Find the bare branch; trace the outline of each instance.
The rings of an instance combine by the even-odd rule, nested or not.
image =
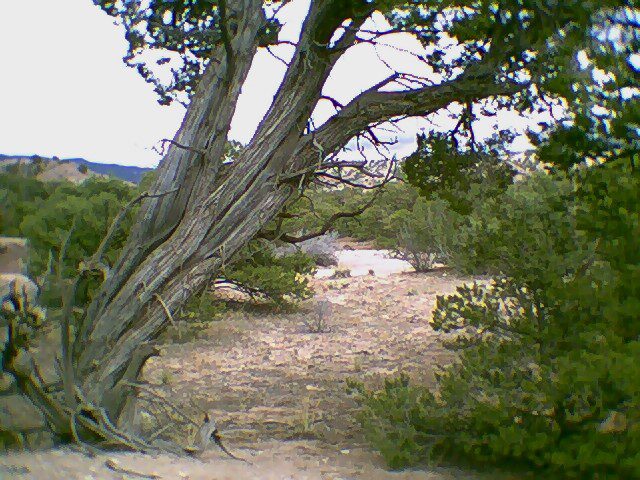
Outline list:
[[[290,65],[288,62],[281,57],[274,53],[271,47],[272,46],[267,46],[266,49],[269,54],[274,58],[283,64],[288,68]]]
[[[107,233],[102,240],[94,255],[85,263],[85,268],[88,269],[94,268],[101,263],[103,256],[120,224],[128,212],[138,203],[144,199],[149,198],[158,198],[175,192],[179,189],[176,188],[168,191],[152,194],[145,192],[136,197],[123,207],[111,224]]]
[[[376,200],[381,190],[377,190],[370,200],[361,207],[353,211],[348,211],[336,212],[328,218],[319,230],[311,233],[297,236],[292,236],[288,234],[283,234],[278,237],[281,241],[294,244],[303,242],[326,234],[333,226],[337,220],[344,218],[352,218],[360,215],[370,207]]]
[[[119,474],[127,476],[133,476],[152,480],[161,479],[162,477],[156,474],[148,474],[129,469],[124,468],[117,465],[115,461],[111,459],[107,459],[104,464],[108,469]]]
[[[160,141],[163,150],[158,152],[164,155],[165,144],[168,143],[177,147],[184,150],[196,153],[202,155],[206,155],[206,150],[190,146],[184,145],[174,140],[169,139],[165,138]]]

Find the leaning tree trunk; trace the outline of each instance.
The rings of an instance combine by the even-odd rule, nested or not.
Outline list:
[[[257,32],[264,19],[260,2],[252,1],[243,13],[243,21],[233,39],[231,58],[220,52],[221,63],[210,63],[191,102],[184,121],[159,169],[159,175],[152,192],[155,196],[146,200],[118,262],[109,273],[91,305],[74,343],[75,381],[90,404],[101,405],[116,422],[123,414],[132,396],[131,383],[137,380],[144,362],[154,353],[153,341],[169,320],[167,310],[175,311],[195,292],[200,291],[235,252],[249,241],[280,211],[295,189],[293,182],[284,175],[303,139],[303,133],[335,58],[311,53],[311,38],[304,38],[313,28],[305,28],[291,65],[269,111],[259,126],[254,138],[236,161],[222,172],[223,155],[229,129],[239,94],[257,48]],[[317,162],[318,152],[309,151],[303,165]],[[312,10],[306,23],[317,21]]]

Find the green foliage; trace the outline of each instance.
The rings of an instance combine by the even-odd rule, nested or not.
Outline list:
[[[420,425],[420,420],[430,418],[424,412],[424,397],[432,399],[433,395],[426,389],[410,385],[408,376],[402,374],[398,377],[385,379],[383,388],[378,391],[367,391],[361,383],[349,380],[347,384],[349,390],[356,395],[362,405],[361,409],[357,415],[358,420],[365,426],[368,439],[380,452],[385,460],[391,468],[396,469],[416,464],[416,459],[426,460],[425,456],[430,454],[428,446],[438,436],[430,433]]]
[[[393,248],[396,242],[397,230],[397,223],[392,217],[400,212],[407,212],[411,210],[418,197],[418,193],[416,189],[404,182],[394,182],[384,187],[374,204],[357,217],[352,219],[344,219],[336,223],[336,230],[342,235],[364,241],[373,240],[378,248]],[[358,201],[358,205],[366,204],[372,192],[361,192],[351,190],[349,194],[352,202]]]
[[[401,210],[394,213],[389,217],[388,223],[396,235],[393,251],[395,256],[409,262],[416,271],[428,271],[432,269],[435,263],[450,263],[459,248],[459,233],[462,226],[463,216],[452,210],[449,203],[441,199],[429,200],[419,198],[410,210]]]
[[[61,274],[66,277],[72,276],[77,270],[79,262],[93,254],[105,235],[113,219],[120,211],[125,203],[133,197],[134,190],[124,182],[114,179],[101,179],[96,177],[88,180],[79,185],[64,183],[58,185],[45,200],[40,203],[35,211],[23,218],[20,224],[20,233],[29,239],[31,248],[30,257],[30,271],[32,275],[39,276],[45,273],[51,261],[57,264],[63,247],[63,270]],[[115,236],[111,247],[105,254],[107,263],[112,264],[125,238],[132,220],[130,215],[122,231]]]
[[[51,194],[52,186],[39,181],[34,178],[18,176],[7,173],[0,173],[0,231],[2,235],[11,236],[16,236],[20,234],[20,224],[24,218],[38,210],[40,204]]]
[[[451,135],[434,134],[429,137],[425,135],[417,135],[417,150],[407,158],[403,164],[403,170],[407,176],[407,180],[420,191],[421,195],[428,198],[434,195],[448,201],[454,211],[464,214],[470,213],[474,207],[473,197],[464,193],[481,189],[483,198],[492,198],[503,192],[512,181],[515,173],[509,165],[500,161],[497,153],[487,145],[484,151],[466,150],[459,149],[455,139]]]
[[[531,133],[531,137],[538,146],[538,157],[555,168],[566,169],[587,162],[601,162],[624,158],[638,165],[640,131],[637,127],[640,122],[640,111],[637,88],[638,70],[637,54],[640,43],[640,31],[637,20],[637,3],[632,1],[624,8],[612,9],[606,14],[597,17],[590,36],[583,45],[577,62],[562,64],[562,73],[546,82],[548,90],[554,94],[569,99],[566,117],[552,125],[543,125],[540,133]],[[567,52],[574,46],[569,42],[561,47]]]
[[[524,278],[537,285],[546,276],[559,274],[559,270],[552,265],[560,265],[568,269],[567,262],[580,262],[572,256],[580,255],[578,234],[575,230],[575,219],[570,215],[574,192],[572,181],[560,175],[550,176],[544,173],[536,173],[511,186],[501,195],[477,202],[473,212],[465,219],[465,224],[460,233],[460,243],[454,266],[465,272],[478,273],[508,274]]]
[[[343,218],[336,221],[333,228],[342,236],[351,237],[359,241],[373,241],[380,248],[393,248],[396,242],[397,230],[396,222],[390,218],[397,213],[410,211],[419,195],[416,189],[404,182],[397,181],[386,185],[373,204],[361,214],[353,218]],[[307,192],[307,196],[297,201],[284,212],[288,217],[282,224],[283,230],[289,232],[309,232],[318,231],[328,218],[339,212],[350,212],[355,211],[369,202],[374,192],[348,187],[340,190],[313,189]]]
[[[220,272],[225,281],[231,282],[239,288],[254,297],[259,298],[267,298],[277,306],[284,306],[294,301],[310,298],[313,293],[309,285],[308,276],[314,272],[315,264],[311,258],[301,253],[278,257],[274,254],[270,245],[258,241],[248,244],[238,255],[238,259]]]
[[[161,104],[168,104],[177,99],[183,94],[191,95],[205,66],[211,58],[214,48],[223,43],[223,31],[220,20],[223,14],[217,1],[212,0],[178,1],[154,0],[142,2],[123,2],[112,0],[96,0],[95,3],[109,15],[119,19],[125,30],[125,37],[129,44],[129,49],[124,59],[128,66],[135,68],[146,81],[154,85]],[[280,24],[274,17],[265,21],[256,35],[260,38],[261,46],[276,42]],[[172,80],[169,85],[164,84],[154,70],[157,65],[167,65],[171,66]],[[149,50],[160,52],[151,63],[144,53]],[[236,17],[240,12],[226,12],[234,16],[233,22],[239,21]]]
[[[489,283],[461,286],[453,296],[439,297],[432,321],[434,329],[451,334],[446,346],[458,352],[458,361],[440,371],[435,395],[401,381],[390,381],[382,392],[359,391],[365,409],[361,419],[370,439],[396,468],[439,458],[458,459],[478,463],[519,465],[544,471],[545,478],[640,478],[640,367],[637,361],[640,350],[638,312],[640,308],[639,268],[640,264],[640,174],[621,162],[609,165],[587,169],[568,177],[538,176],[509,188],[504,199],[491,206],[499,223],[500,235],[487,239],[485,247],[489,266],[502,274]]]
[[[29,271],[32,276],[57,275],[60,265],[62,278],[70,278],[76,274],[79,263],[93,254],[104,237],[115,216],[120,212],[126,203],[136,195],[137,189],[124,182],[114,179],[91,178],[79,185],[67,183],[43,183],[31,177],[0,174],[0,195],[3,200],[0,209],[0,233],[4,235],[23,236],[29,239],[30,247]],[[281,257],[276,257],[269,246],[256,243],[247,247],[239,255],[240,260],[226,267],[222,273],[226,280],[236,283],[240,288],[255,296],[268,298],[281,307],[287,302],[307,298],[312,294],[306,276],[313,271],[314,265],[311,259],[301,254]],[[113,265],[130,229],[135,213],[134,209],[124,219],[105,253],[104,260],[107,266]],[[92,292],[99,284],[100,278],[89,278],[80,283],[76,300],[80,306],[89,300]],[[50,306],[58,306],[60,296],[56,289],[56,282],[46,282],[50,285],[43,293],[40,300]],[[193,310],[193,304],[185,311],[199,317],[205,317],[219,306],[201,303]],[[154,174],[150,173],[143,178],[141,188],[146,189],[153,180]]]
[[[1,174],[0,178],[1,190],[6,200],[2,207],[2,219],[0,232],[4,235],[28,237],[30,247],[28,268],[30,276],[38,278],[61,275],[66,279],[76,274],[79,263],[94,253],[116,215],[135,192],[128,184],[116,179],[91,178],[79,185],[68,183],[44,183],[30,176]],[[104,259],[108,265],[112,265],[126,237],[132,218],[129,214],[122,224],[123,229],[116,233]],[[47,286],[39,301],[49,306],[59,305],[60,296],[56,289],[57,282],[46,282]],[[78,289],[77,301],[81,304],[89,299],[92,291],[98,284],[98,280],[89,278],[82,281]]]

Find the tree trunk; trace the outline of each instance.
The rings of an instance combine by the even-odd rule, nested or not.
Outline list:
[[[144,362],[155,352],[150,346],[169,320],[165,308],[173,312],[209,283],[220,267],[257,234],[280,211],[295,189],[290,182],[280,180],[294,153],[298,150],[309,118],[336,58],[309,54],[310,39],[304,39],[306,29],[281,87],[253,139],[222,179],[220,173],[226,140],[239,94],[257,47],[256,31],[264,20],[260,2],[246,2],[253,14],[245,10],[244,21],[233,41],[233,62],[210,63],[192,100],[184,121],[159,169],[159,176],[152,193],[164,195],[146,200],[119,260],[107,277],[89,309],[75,342],[76,381],[89,402],[101,405],[115,421],[119,418],[132,392],[130,383],[136,381]],[[305,164],[318,160],[318,154],[311,151]],[[306,22],[315,22],[313,10]]]

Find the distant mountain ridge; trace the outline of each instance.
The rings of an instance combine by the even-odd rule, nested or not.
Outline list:
[[[117,177],[122,180],[137,184],[141,181],[142,177],[145,173],[153,170],[153,168],[133,166],[129,166],[114,164],[108,164],[91,162],[83,158],[72,158],[60,159],[56,157],[49,158],[37,155],[10,155],[0,154],[0,163],[33,161],[35,157],[48,162],[71,163],[86,166],[88,170],[97,174]]]

